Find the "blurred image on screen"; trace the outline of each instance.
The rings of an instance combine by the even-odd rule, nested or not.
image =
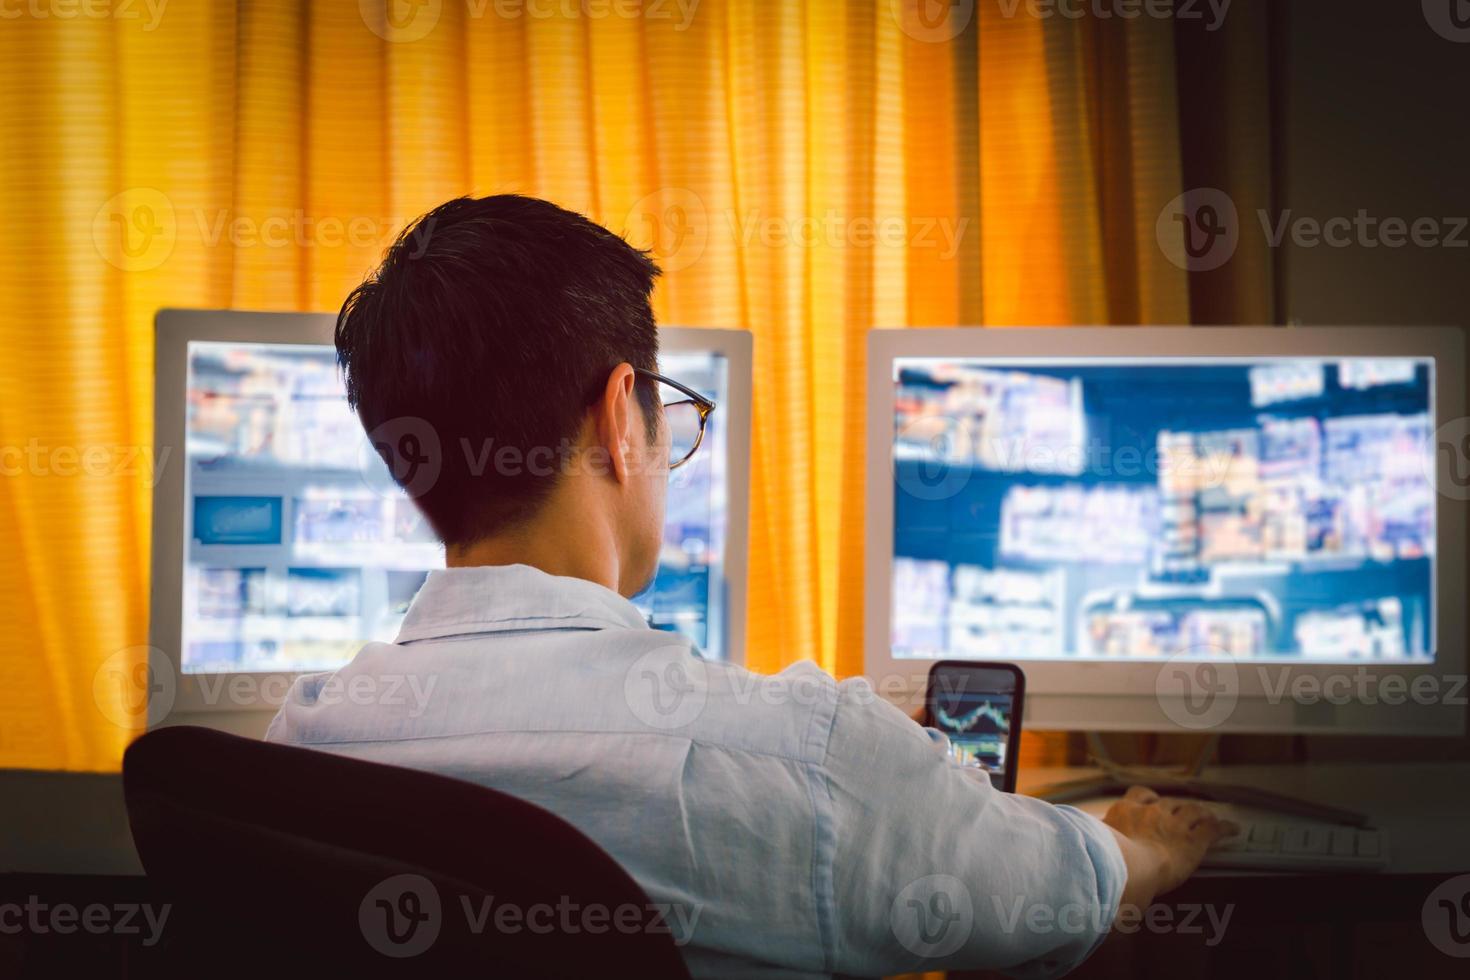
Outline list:
[[[655,628],[678,631],[692,640],[708,656],[721,660],[728,655],[724,647],[724,563],[727,520],[727,435],[721,409],[711,414],[701,447],[687,463],[671,473],[666,502],[663,542],[657,574],[651,587],[632,600]],[[681,352],[660,355],[661,372],[722,404],[728,389],[728,364],[725,357],[709,353]]]
[[[933,659],[1245,657],[1338,661],[1431,660],[1433,656],[1436,501],[1426,470],[1433,423],[1433,362],[1424,358],[1308,358],[1006,361],[909,356],[895,361],[895,484],[892,646],[895,657]]]

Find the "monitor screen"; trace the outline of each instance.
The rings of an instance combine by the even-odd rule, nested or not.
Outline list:
[[[190,341],[187,350],[185,529],[181,660],[183,673],[291,672],[337,668],[366,642],[393,640],[410,602],[431,569],[443,567],[443,550],[412,501],[392,484],[347,403],[331,346]],[[724,571],[726,503],[726,434],[716,411],[699,454],[671,475],[663,549],[654,585],[634,600],[654,626],[683,632],[710,656],[724,658]],[[726,390],[728,364],[717,354],[679,352],[661,358],[662,371],[721,402]]]
[[[1428,454],[1434,423],[1432,358],[975,358],[899,357],[894,360],[894,527],[890,632],[894,658],[1015,660],[1220,657],[1339,662],[1430,661],[1434,658],[1436,507]]]

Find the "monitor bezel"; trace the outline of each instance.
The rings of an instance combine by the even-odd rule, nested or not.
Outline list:
[[[1465,415],[1463,332],[1457,328],[1410,327],[957,327],[870,330],[868,350],[865,588],[865,673],[889,700],[909,703],[935,660],[894,658],[890,644],[894,488],[892,363],[896,357],[976,357],[988,359],[1190,357],[1433,357],[1435,427]],[[1056,658],[1016,660],[1028,677],[1027,725],[1067,730],[1175,730],[1155,691],[1162,660],[1112,661]],[[1220,729],[1259,732],[1353,732],[1458,735],[1464,732],[1466,710],[1463,704],[1363,703],[1305,705],[1279,693],[1280,672],[1239,669],[1237,673],[1238,705]],[[1392,663],[1370,664],[1291,663],[1290,678],[1312,677],[1311,685],[1360,667],[1378,677],[1398,673],[1411,686],[1419,675],[1434,676],[1448,697],[1453,679],[1466,675],[1466,608],[1452,598],[1465,589],[1466,503],[1438,495],[1436,538],[1436,660],[1431,664]],[[1446,479],[1446,461],[1440,458],[1439,478]]]
[[[172,694],[172,707],[157,718],[149,711],[150,727],[196,721],[245,733],[262,733],[269,716],[263,713],[277,709],[298,672],[185,673],[182,668],[185,496],[188,464],[183,451],[185,441],[188,346],[193,341],[246,344],[332,346],[335,314],[222,310],[161,309],[155,319],[154,447],[172,447],[178,465],[165,467],[153,493],[149,640],[151,669]],[[725,420],[728,493],[724,572],[726,603],[726,661],[743,665],[745,646],[749,486],[752,335],[746,330],[696,327],[660,327],[661,352],[712,352],[727,359],[727,396],[717,409]]]

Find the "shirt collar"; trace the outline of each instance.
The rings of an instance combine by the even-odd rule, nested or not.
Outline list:
[[[551,575],[529,565],[459,567],[432,571],[410,605],[397,638],[398,643],[459,635],[514,630],[559,629],[649,628],[646,619],[629,600],[599,584],[577,578]]]

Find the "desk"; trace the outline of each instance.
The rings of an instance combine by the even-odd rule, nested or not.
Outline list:
[[[1470,871],[1470,765],[1459,763],[1410,763],[1403,765],[1296,765],[1217,767],[1206,770],[1205,778],[1258,787],[1364,812],[1384,835],[1390,863],[1386,871],[1368,874],[1316,874],[1227,870],[1206,870],[1160,901],[1174,912],[1196,905],[1230,910],[1230,922],[1217,942],[1207,946],[1204,935],[1140,929],[1127,935],[1114,933],[1074,977],[1244,977],[1252,980],[1390,976],[1396,980],[1470,976],[1470,943],[1462,950],[1468,958],[1452,958],[1431,943],[1423,925],[1426,900],[1440,883]],[[1094,769],[1045,768],[1018,773],[1018,791],[1097,774]]]
[[[1202,936],[1140,932],[1113,935],[1073,977],[1243,978],[1257,980],[1388,976],[1396,980],[1470,976],[1470,959],[1451,959],[1427,942],[1421,916],[1426,897],[1444,880],[1470,870],[1470,764],[1413,763],[1400,766],[1291,765],[1212,768],[1206,774],[1222,781],[1253,785],[1366,812],[1386,835],[1390,869],[1376,874],[1331,876],[1218,870],[1203,873],[1163,900],[1177,909],[1189,904],[1233,907],[1223,942],[1207,947]],[[0,876],[0,902],[39,895],[112,894],[146,900],[146,883],[140,878],[76,881],[46,879],[44,873],[125,876],[140,871],[131,843],[118,775],[0,772],[0,873],[23,870],[42,874]],[[1019,790],[1096,774],[1083,768],[1038,768],[1019,772]],[[0,975],[8,975],[4,937],[0,937]]]

